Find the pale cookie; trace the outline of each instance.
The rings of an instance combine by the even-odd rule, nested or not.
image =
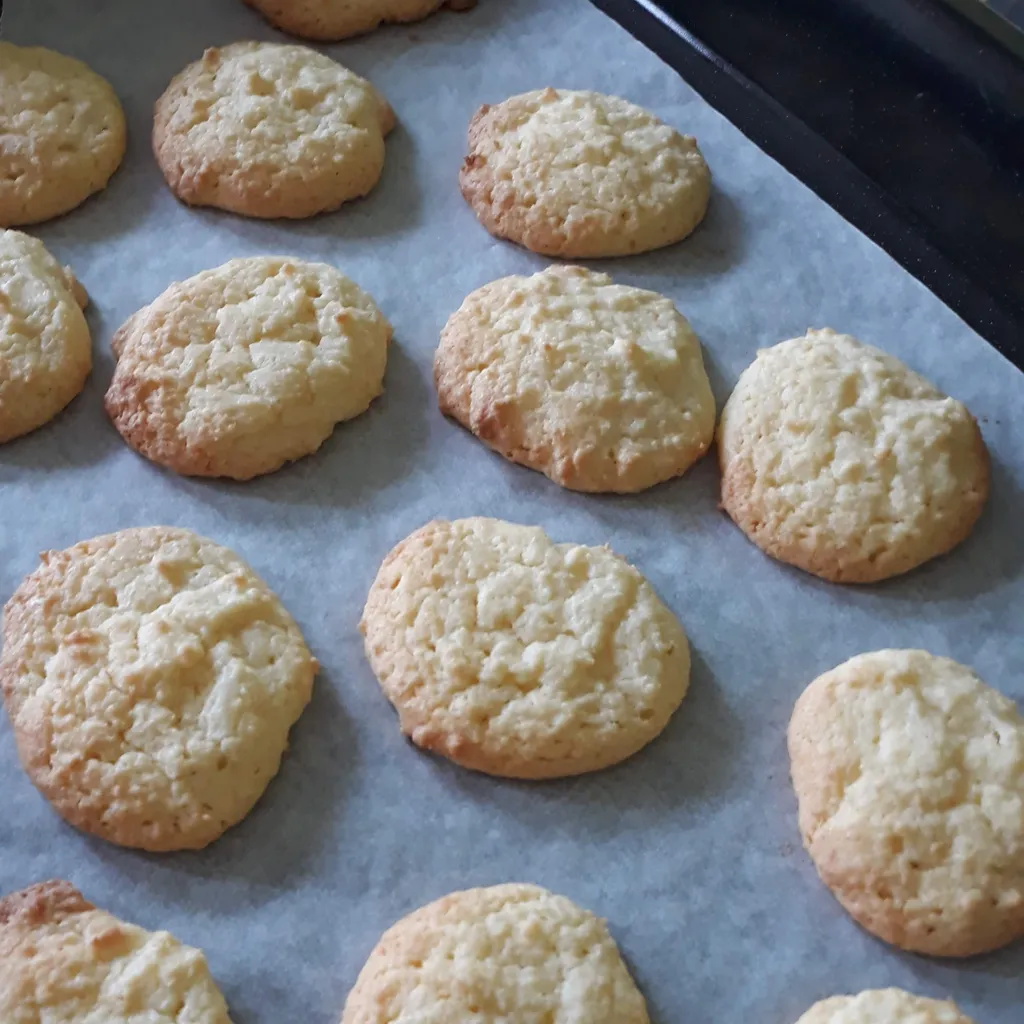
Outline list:
[[[90,904],[69,882],[55,881],[42,883],[0,899],[0,1021],[9,1024],[231,1024],[226,1003],[211,976],[203,952],[184,945],[166,931],[152,932],[122,921]]]
[[[297,626],[265,583],[234,553],[188,531],[164,526],[125,530],[42,555],[42,565],[24,580],[4,609],[0,683],[23,766],[34,783],[69,823],[121,845],[159,851],[204,847],[248,814],[280,767],[290,729],[308,702],[317,666]]]
[[[0,41],[0,226],[23,225],[43,221],[70,211],[105,186],[122,161],[126,143],[125,119],[119,102],[109,83],[80,61],[40,47],[25,48]]]
[[[442,755],[467,768],[501,776],[538,779],[574,775],[614,765],[640,750],[663,730],[688,689],[690,666],[688,641],[682,627],[638,571],[606,548],[554,543],[541,529],[481,518],[431,522],[400,542],[385,559],[371,588],[361,620],[367,656],[386,696],[398,711],[401,729],[418,746]]]
[[[382,24],[418,21],[445,7],[455,10],[467,10],[474,6],[477,0],[244,0],[252,7],[259,11],[276,27],[295,36],[324,41],[335,41],[369,32]]]
[[[497,105],[481,107],[469,126],[469,153],[459,174],[462,193],[488,232],[549,256],[584,259],[640,253],[675,243],[690,234],[704,217],[710,194],[710,173],[694,139],[674,130],[643,109],[615,96],[549,88],[515,96]]]
[[[773,557],[831,581],[852,583],[873,582],[900,574],[952,549],[968,536],[981,513],[989,493],[989,457],[977,423],[962,403],[946,396],[898,360],[849,336],[825,329],[762,350],[741,376],[722,413],[718,436],[723,508],[757,546]]]
[[[816,679],[798,700],[789,727],[789,748],[802,837],[822,879],[846,910],[868,931],[900,948],[938,956],[968,956],[1000,947],[1024,934],[1024,721],[1013,702],[987,686],[964,665],[917,650],[882,650],[853,658]]]
[[[801,1017],[796,1024],[974,1024],[952,1001],[940,1001],[911,994],[900,989],[891,988],[882,990],[866,990],[855,996],[836,996],[818,1002]]]
[[[282,257],[237,259],[174,285],[123,324],[112,342],[118,364],[105,401],[109,417],[130,446],[151,460],[184,475],[226,477],[243,480],[274,471],[286,463],[317,451],[339,423],[361,414],[382,391],[391,327],[370,297],[333,267]]]
[[[210,206],[257,218],[303,218],[335,209],[370,192],[380,179],[385,159],[384,138],[396,124],[392,110],[371,84],[321,53],[303,46],[244,42],[210,50],[174,78],[156,104],[152,147],[167,183],[178,198],[191,206]]]
[[[710,446],[715,430],[715,405],[697,337],[669,299],[652,292],[614,284],[609,277],[576,267],[555,267],[529,277],[508,277],[474,291],[446,324],[435,359],[434,374],[441,409],[506,458],[542,472],[562,486],[581,491],[636,492],[684,473]]]
[[[646,1005],[603,921],[561,896],[532,885],[506,884],[453,893],[412,913],[389,928],[373,950],[345,1004],[341,1024],[508,1024],[512,1022],[556,1022],[560,1024],[648,1024]]]
[[[38,240],[14,230],[0,230],[0,444],[29,432],[50,421],[81,392],[92,365],[91,337],[82,309],[87,303],[86,295],[68,269],[63,269]]]

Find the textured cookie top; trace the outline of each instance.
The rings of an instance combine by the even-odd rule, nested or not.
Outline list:
[[[383,690],[398,711],[402,730],[418,745],[474,769],[498,775],[527,778],[555,777],[597,770],[629,757],[661,732],[685,694],[689,680],[689,647],[682,627],[638,571],[606,548],[554,543],[542,530],[489,519],[431,522],[398,544],[384,561],[371,588],[361,622],[367,656]]]
[[[184,474],[249,479],[317,450],[338,423],[362,413],[382,390],[391,327],[370,297],[333,267],[278,256],[235,260],[175,284],[125,323],[112,341],[118,364],[105,400],[108,414],[127,442],[147,457]]]
[[[230,1024],[226,1004],[210,975],[205,958],[200,951],[183,945],[166,931],[152,933],[123,922],[87,902],[69,882],[55,881],[42,883],[0,899],[0,1021],[9,1024]]]
[[[819,330],[759,352],[754,363],[744,371],[723,410],[718,435],[723,507],[756,544],[773,556],[828,579],[843,582],[870,582],[902,573],[952,548],[967,536],[981,512],[989,491],[989,461],[977,424],[963,404],[948,397],[892,356],[832,330]]]
[[[507,277],[474,291],[446,324],[435,359],[434,374],[441,408],[506,457],[542,472],[561,485],[578,490],[630,492],[643,489],[682,473],[709,448],[715,429],[715,405],[696,336],[669,300],[653,292],[613,284],[609,277],[576,267],[555,267],[529,277]]]
[[[710,174],[694,138],[680,134],[643,109],[620,98],[597,93],[546,89],[515,96],[495,106],[481,107],[469,128],[469,150],[460,175],[462,193],[488,231],[545,255],[584,259],[642,252],[676,242],[691,233],[704,216],[710,193]]]
[[[248,813],[278,769],[290,728],[308,702],[316,666],[295,623],[268,587],[234,553],[184,529],[152,527],[126,530],[42,555],[42,566],[24,580],[4,609],[0,683],[23,765],[33,781],[69,822],[118,844],[156,850],[203,847]]]
[[[67,212],[104,187],[122,160],[126,141],[125,120],[119,101],[108,83],[80,61],[43,48],[24,48],[0,41],[0,174],[0,227],[39,222]]]
[[[864,991],[855,996],[838,996],[821,1001],[809,1009],[796,1024],[973,1024],[951,1001],[940,1001],[914,995],[895,988]]]
[[[342,39],[368,32],[385,23],[410,22],[424,18],[446,5],[459,11],[475,6],[476,0],[245,0],[249,5],[263,13],[270,22],[282,30],[304,38],[330,41]]]
[[[79,393],[91,368],[91,337],[82,309],[87,298],[69,271],[62,268],[38,240],[17,231],[5,230],[0,231],[0,443],[17,437],[47,422]]]
[[[346,1002],[341,1024],[504,1024],[509,1021],[560,1024],[647,1024],[645,1001],[636,987],[603,921],[564,898],[532,885],[508,884],[454,893],[414,912],[387,931],[371,954]]]
[[[299,218],[337,208],[345,201],[367,194],[378,181],[384,162],[384,137],[395,124],[391,108],[368,82],[322,54],[303,46],[245,42],[210,50],[174,78],[156,105],[153,138],[155,156],[172,190],[187,204],[218,207],[249,216]]]
[[[789,729],[789,745],[802,837],[823,879],[850,913],[867,929],[900,947],[936,955],[965,956],[995,948],[1024,933],[1024,721],[1014,704],[957,662],[913,650],[885,650],[857,656],[813,681],[797,702]]]

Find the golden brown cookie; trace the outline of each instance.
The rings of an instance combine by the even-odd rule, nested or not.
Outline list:
[[[60,266],[39,240],[14,230],[0,230],[0,444],[43,426],[69,404],[82,390],[92,365],[91,337],[82,309],[87,303],[87,296],[70,271]]]
[[[284,31],[303,38],[326,41],[335,41],[369,32],[382,24],[418,21],[444,7],[461,11],[474,7],[477,0],[245,0],[249,5],[262,13],[272,25]]]
[[[900,948],[938,956],[964,957],[996,949],[1024,935],[1024,721],[1013,702],[984,684],[968,667],[918,650],[883,650],[855,657],[813,681],[798,701],[789,727],[789,749],[802,838],[821,877],[845,909],[867,930]]]
[[[169,186],[182,201],[194,206],[212,206],[256,218],[303,218],[335,209],[370,192],[381,176],[385,155],[384,138],[396,124],[391,108],[370,83],[324,55],[304,46],[243,42],[207,50],[202,58],[176,76],[156,104],[152,147]]]
[[[616,764],[640,750],[662,731],[688,690],[690,665],[689,645],[682,627],[639,572],[608,549],[553,542],[542,530],[490,519],[431,522],[398,544],[384,561],[371,588],[361,622],[367,656],[386,696],[398,711],[401,729],[414,743],[472,769],[500,776],[540,779],[580,774]]]
[[[199,950],[183,945],[167,932],[150,932],[122,921],[93,906],[67,881],[44,882],[0,899],[0,1020],[7,1024],[142,1024],[231,1024],[225,1001],[210,975],[206,960]]]
[[[548,256],[583,259],[640,253],[675,243],[690,234],[704,217],[710,194],[710,173],[693,137],[681,135],[647,111],[623,99],[598,93],[547,88],[512,97],[494,106],[482,106],[469,125],[469,151],[460,174],[461,191],[481,223],[494,235]]]
[[[112,87],[84,63],[51,50],[0,42],[0,195],[0,226],[9,227],[44,221],[70,211],[105,187],[123,159],[126,142],[125,118]]]
[[[278,770],[292,726],[308,702],[317,665],[294,621],[262,580],[233,552],[186,530],[166,526],[124,530],[42,555],[42,565],[24,580],[4,609],[0,683],[23,766],[34,783],[69,823],[120,845],[163,851],[204,847],[248,814]]]
[[[637,492],[684,473],[711,445],[715,427],[715,402],[703,364],[699,340],[669,299],[650,291],[614,284],[608,276],[577,267],[554,267],[529,277],[507,277],[474,291],[446,324],[435,358],[434,375],[441,409],[506,458],[539,471],[566,488],[592,492]]]

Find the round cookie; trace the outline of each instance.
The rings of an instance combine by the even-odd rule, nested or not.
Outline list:
[[[981,513],[989,493],[989,456],[976,422],[962,403],[946,396],[898,360],[851,337],[825,329],[762,350],[741,376],[723,410],[718,433],[723,508],[757,546],[773,557],[831,581],[864,584],[904,573],[953,548],[967,537]]]
[[[715,406],[696,335],[668,299],[652,292],[614,284],[608,276],[576,267],[554,267],[529,277],[507,277],[474,291],[446,324],[435,359],[434,372],[440,408],[508,459],[540,471],[566,488],[593,492],[637,492],[684,473],[710,446],[715,430]]]
[[[341,1024],[462,1024],[503,1024],[510,1021],[570,1021],[591,1024],[648,1024],[646,1005],[603,921],[564,898],[532,885],[506,884],[453,893],[412,913],[391,927],[373,950],[346,1002]]]
[[[855,996],[836,996],[818,1002],[801,1017],[796,1024],[973,1024],[952,1001],[940,1001],[911,994],[900,989],[891,988],[882,990],[867,990]]]
[[[211,206],[256,218],[305,218],[337,208],[370,192],[381,177],[385,156],[384,138],[396,124],[391,108],[370,83],[324,55],[304,46],[243,42],[206,50],[203,57],[176,76],[156,104],[153,133],[153,152],[168,184],[177,197],[191,206]]]
[[[996,949],[1024,935],[1024,721],[1013,702],[987,686],[964,665],[917,650],[882,650],[853,658],[814,680],[796,703],[788,733],[793,783],[799,803],[799,830],[821,878],[855,920],[879,938],[904,949],[937,956],[964,957]]]
[[[363,413],[382,391],[391,327],[370,297],[333,267],[279,256],[237,259],[172,286],[127,321],[112,340],[117,366],[104,403],[110,418],[128,444],[149,459],[185,475],[251,479],[318,450],[338,423]]]
[[[369,593],[360,625],[369,662],[386,696],[398,711],[401,729],[415,744],[468,768],[499,776],[539,779],[581,774],[616,764],[640,750],[663,730],[688,689],[690,665],[688,641],[682,627],[638,571],[606,548],[554,543],[541,529],[483,518],[430,522],[398,544],[384,560]]]
[[[295,36],[324,41],[336,41],[371,31],[382,24],[418,21],[445,7],[455,10],[467,10],[474,6],[477,0],[245,0],[249,5],[260,12],[276,27]]]
[[[156,851],[203,848],[248,814],[280,767],[290,729],[308,702],[317,666],[297,626],[265,583],[234,553],[186,530],[164,526],[125,530],[42,555],[42,565],[23,581],[4,609],[0,683],[22,764],[32,781],[70,824],[120,845]]]
[[[38,240],[14,230],[0,230],[0,443],[19,437],[45,424],[69,404],[81,391],[92,366],[91,336],[82,309],[88,302],[84,291],[68,269],[63,269]]]
[[[110,84],[82,62],[50,50],[36,47],[26,48],[0,41],[0,163],[0,226],[8,227],[44,221],[70,211],[104,187],[121,163],[127,143],[123,110]]]
[[[212,979],[202,951],[183,945],[165,930],[153,933],[122,921],[90,904],[69,882],[53,881],[42,883],[0,899],[0,1019],[7,1024],[137,1024],[143,1020],[150,1024],[231,1024],[225,1000]]]
[[[549,88],[515,96],[497,105],[481,107],[469,125],[469,151],[459,176],[462,193],[482,224],[496,237],[507,239],[547,256],[580,259],[629,255],[670,245],[688,236],[704,218],[710,194],[710,173],[693,137],[681,135],[643,109],[615,96]]]

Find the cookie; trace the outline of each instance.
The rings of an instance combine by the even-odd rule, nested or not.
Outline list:
[[[989,493],[989,458],[978,425],[963,404],[946,396],[898,360],[851,337],[826,328],[760,351],[754,363],[743,372],[722,413],[718,436],[723,508],[757,546],[773,557],[833,582],[872,583],[906,572],[952,549],[968,536],[981,513]]]
[[[147,458],[184,475],[251,479],[316,451],[340,423],[361,414],[382,391],[391,327],[371,298],[334,267],[283,257],[238,259],[175,284],[129,319],[112,340],[117,366],[105,400],[107,414],[128,444]]]
[[[504,1024],[511,1021],[585,1022],[589,1024],[648,1024],[646,1005],[603,921],[564,898],[532,885],[506,884],[453,893],[412,913],[391,927],[373,950],[345,1004],[341,1024],[462,1024]]]
[[[435,359],[434,372],[440,408],[508,459],[540,471],[566,488],[591,492],[637,492],[684,473],[710,446],[715,430],[715,404],[695,333],[669,300],[653,292],[614,284],[608,276],[576,267],[554,267],[529,277],[507,277],[474,291],[446,324]]]
[[[460,174],[461,191],[481,223],[494,235],[548,256],[578,259],[621,256],[667,246],[688,236],[704,218],[710,194],[710,173],[693,137],[681,135],[648,112],[620,98],[597,93],[549,88],[515,96],[497,105],[481,107],[469,125],[469,151]]]
[[[689,688],[690,649],[682,627],[638,571],[606,548],[554,543],[541,529],[482,518],[430,522],[397,545],[385,559],[371,588],[361,620],[368,660],[385,694],[398,712],[401,730],[419,747],[442,755],[467,768],[499,776],[540,779],[580,774],[613,765],[636,753],[662,731]]]
[[[1013,702],[987,686],[966,666],[917,650],[881,650],[854,658],[814,680],[797,702],[789,728],[789,750],[802,839],[823,881],[857,922],[879,938],[907,950],[945,957],[964,957],[996,949],[1024,934],[1024,721]]]
[[[308,702],[317,667],[296,624],[264,582],[233,552],[186,530],[163,526],[124,530],[41,555],[43,565],[24,580],[4,609],[0,683],[22,763],[34,784],[70,824],[118,844],[155,851],[203,848],[248,814],[278,770],[291,728]]]
[[[201,951],[184,945],[166,931],[150,932],[94,907],[67,881],[44,882],[0,899],[0,1019],[7,1024],[148,1024],[230,1024],[227,1007]]]
[[[125,119],[119,100],[108,82],[80,61],[41,47],[25,48],[0,41],[0,175],[0,226],[7,227],[42,222],[70,211],[106,186],[123,159],[126,143]]]
[[[882,990],[867,990],[855,996],[837,996],[820,1001],[810,1008],[796,1024],[974,1024],[969,1018],[962,1014],[952,1001],[940,1001],[911,994],[899,989],[890,988]]]
[[[50,421],[81,392],[92,366],[91,336],[82,310],[88,299],[69,270],[61,267],[40,241],[17,231],[0,229],[0,444],[25,434]]]
[[[337,208],[372,191],[381,176],[385,158],[384,138],[396,124],[391,108],[370,83],[324,55],[304,46],[243,42],[206,50],[203,57],[176,76],[156,104],[152,146],[163,175],[174,194],[188,205],[214,207],[255,218],[305,218]]]
[[[371,31],[382,24],[419,21],[445,6],[453,10],[467,10],[474,6],[477,0],[245,0],[249,5],[260,12],[276,27],[295,36],[324,41],[336,41]]]

